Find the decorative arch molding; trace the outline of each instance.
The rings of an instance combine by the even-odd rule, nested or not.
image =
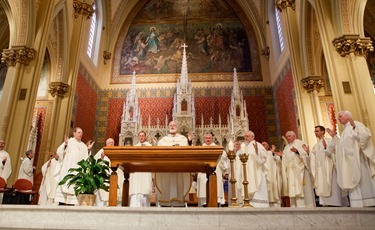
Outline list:
[[[265,36],[263,32],[264,30],[261,25],[263,25],[261,20],[262,18],[259,13],[255,9],[257,9],[253,6],[252,1],[236,1],[239,6],[240,6],[247,17],[247,19],[252,26],[254,30],[256,37],[257,42],[258,40],[259,47],[260,49],[267,46],[267,44]],[[265,1],[261,1],[264,6],[265,2]],[[230,2],[232,1],[228,1],[228,2],[231,6]]]
[[[64,30],[65,26],[65,11],[62,7],[56,16],[55,16],[51,25],[47,42],[47,47],[50,55],[51,65],[51,77],[52,77],[51,81],[61,81],[63,74],[63,67],[67,61],[66,60],[66,53],[65,48],[66,42],[65,35],[66,31]]]
[[[302,25],[304,25],[302,28],[303,39],[302,42],[303,54],[305,62],[304,64],[306,67],[306,75],[309,76],[316,75],[320,75],[319,72],[320,66],[319,68],[320,59],[322,51],[322,47],[320,35],[316,17],[315,11],[311,4],[307,3],[304,7],[303,11],[306,12],[302,18]]]
[[[338,0],[336,1],[332,1],[332,14],[333,20],[335,24],[334,28],[340,28],[340,31],[336,31],[336,34],[339,36],[343,34],[358,34],[362,37],[364,37],[363,20],[364,12],[366,5],[367,0]]]
[[[127,1],[122,1],[116,12],[113,20],[112,21],[112,26],[108,42],[108,51],[114,54],[114,51],[116,47],[117,41],[120,36],[120,33],[123,27],[123,26],[127,26],[124,28],[129,28],[130,25],[133,19],[141,8],[142,8],[144,4],[146,4],[149,0],[131,0]],[[126,32],[128,31],[123,31]]]
[[[35,10],[36,8],[35,1],[23,0],[20,0],[16,1],[11,1],[12,7],[12,8],[16,9],[15,13],[17,16],[17,24],[18,34],[16,43],[11,45],[21,45],[32,46],[34,41],[35,36],[36,20],[36,16],[37,12]]]
[[[53,19],[50,29],[47,44],[48,51],[50,52],[53,69],[51,69],[51,77],[52,77],[51,81],[64,81],[65,72],[69,72],[66,69],[69,64],[68,57],[69,48],[68,41],[68,34],[70,33],[69,20],[68,14],[69,10],[67,10],[67,1],[60,1],[54,6]],[[53,45],[51,39],[52,35],[57,41],[56,45]]]
[[[9,47],[13,44],[17,43],[15,41],[15,40],[17,37],[18,32],[16,28],[17,28],[16,25],[17,24],[15,19],[16,17],[8,0],[0,0],[0,4],[4,10],[8,20],[10,37],[9,40]]]

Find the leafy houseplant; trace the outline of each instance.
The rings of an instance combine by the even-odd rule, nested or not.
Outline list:
[[[70,168],[67,175],[59,182],[59,186],[67,183],[67,187],[74,186],[75,195],[76,195],[79,201],[82,194],[89,194],[93,195],[95,203],[95,197],[94,193],[99,189],[103,189],[105,191],[109,192],[109,183],[110,173],[109,162],[104,160],[100,158],[96,160],[91,154],[87,159],[82,160],[77,163],[79,167],[77,168]]]

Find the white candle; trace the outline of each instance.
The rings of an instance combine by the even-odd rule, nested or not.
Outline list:
[[[242,142],[241,147],[242,154],[246,153],[245,150],[245,144],[243,143]]]
[[[228,149],[229,151],[233,151],[234,149],[234,145],[231,139],[228,145]]]

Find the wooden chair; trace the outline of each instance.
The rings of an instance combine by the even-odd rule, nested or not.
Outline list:
[[[13,191],[15,194],[20,196],[20,203],[23,204],[28,204],[32,203],[29,201],[33,200],[33,196],[37,194],[38,192],[32,190],[33,186],[30,180],[24,179],[21,178],[21,179],[16,180],[13,186],[14,191]]]

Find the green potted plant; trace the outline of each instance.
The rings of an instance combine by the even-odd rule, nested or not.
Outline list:
[[[87,159],[78,162],[78,168],[73,168],[69,169],[68,174],[59,182],[59,186],[67,183],[67,187],[74,186],[75,196],[76,194],[79,204],[80,205],[94,205],[96,197],[94,193],[99,189],[102,189],[108,192],[109,190],[109,183],[110,173],[109,162],[104,160],[100,158],[96,160],[91,154]]]

